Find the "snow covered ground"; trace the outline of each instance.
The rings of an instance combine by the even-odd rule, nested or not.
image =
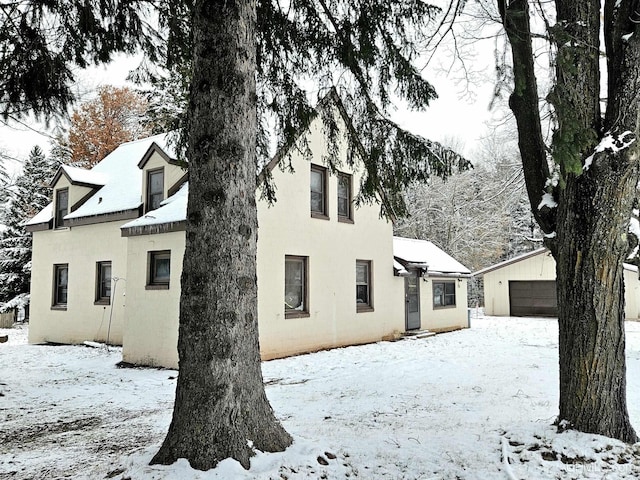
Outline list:
[[[558,435],[551,425],[557,410],[557,321],[546,319],[472,317],[472,329],[427,338],[344,348],[263,363],[267,393],[275,411],[296,442],[283,454],[257,454],[248,472],[230,459],[208,473],[191,470],[185,460],[167,468],[147,465],[162,440],[170,420],[177,371],[168,370],[116,368],[121,351],[75,346],[35,346],[26,344],[26,327],[0,331],[0,335],[9,333],[9,341],[0,345],[0,479],[106,478],[123,479],[328,479],[631,479],[640,478],[640,444],[631,447],[602,437],[568,432]],[[627,323],[628,395],[631,419],[640,431],[640,323]]]

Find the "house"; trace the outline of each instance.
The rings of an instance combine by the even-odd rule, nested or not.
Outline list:
[[[346,140],[342,141],[332,169],[321,160],[334,152],[325,143],[321,116],[315,118],[304,135],[305,148],[293,149],[290,158],[293,173],[280,168],[276,159],[268,166],[277,189],[277,201],[271,206],[256,193],[259,229],[257,251],[258,313],[261,355],[265,360],[321,349],[379,341],[412,329],[450,330],[466,326],[466,283],[470,272],[430,243],[394,238],[390,221],[380,218],[379,205],[355,205],[354,196],[361,180],[358,162],[348,165]],[[188,183],[186,173],[164,134],[121,145],[90,171],[62,166],[53,181],[54,202],[29,221],[27,227],[33,234],[30,342],[80,343],[86,340],[105,341],[123,345],[123,361],[137,364],[176,367],[180,278],[185,242],[185,224]],[[349,121],[340,113],[338,122]]]
[[[405,306],[405,330],[426,329],[436,332],[441,332],[468,327],[467,310],[467,280],[472,274],[467,268],[429,241],[393,237],[394,271],[396,276],[404,278]]]
[[[540,248],[478,271],[473,273],[474,276],[482,276],[484,280],[484,291],[485,311],[486,315],[505,316],[557,316],[556,277],[556,264],[550,252],[545,248]],[[625,318],[630,319],[640,319],[640,284],[637,267],[629,264],[624,264],[625,302]]]

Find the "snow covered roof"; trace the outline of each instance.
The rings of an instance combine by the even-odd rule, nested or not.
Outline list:
[[[543,247],[533,251],[524,253],[507,260],[498,263],[477,271],[473,273],[474,276],[478,275],[482,275],[490,272],[532,257],[542,254],[546,253],[550,253],[549,250]]]
[[[477,271],[472,274],[473,276],[482,275],[507,266],[542,254],[546,254],[551,256],[550,251],[545,247],[543,247],[530,252],[529,252],[516,256],[512,258]],[[623,263],[623,269],[634,272],[638,272],[638,267],[634,265],[627,263]]]
[[[455,273],[462,274],[471,274],[470,270],[431,242],[394,236],[393,239],[393,252],[395,258],[406,264],[410,264],[417,267],[427,268],[427,273],[432,274],[440,273],[447,274]]]
[[[65,216],[64,219],[70,219],[125,211],[138,208],[142,203],[142,172],[138,167],[138,163],[148,150],[155,144],[173,156],[173,151],[167,144],[167,134],[161,134],[143,139],[122,144],[91,169],[92,174],[99,174],[107,178],[104,186],[75,211]]]
[[[144,215],[123,225],[120,229],[128,229],[179,222],[186,220],[186,214],[188,191],[188,183],[184,183],[175,194],[161,202],[161,206],[157,209],[148,212]]]
[[[405,276],[409,275],[409,273],[404,267],[401,263],[394,259],[393,262],[393,267],[396,274],[396,275],[401,276]]]
[[[51,186],[54,186],[62,175],[66,176],[71,183],[74,184],[93,186],[103,186],[107,183],[108,178],[105,174],[98,171],[92,170],[66,165],[62,165],[51,182]]]
[[[51,203],[45,207],[38,213],[24,224],[26,226],[32,225],[36,225],[46,223],[53,218],[53,203]]]
[[[169,141],[171,134],[160,134],[143,139],[123,143],[90,170],[65,165],[61,167],[52,183],[56,182],[62,175],[66,176],[72,184],[78,184],[96,188],[96,192],[74,211],[63,217],[67,219],[75,219],[113,213],[132,211],[139,208],[142,203],[142,171],[138,168],[138,164],[150,150],[161,151],[164,157],[175,160],[177,156]],[[53,205],[49,204],[24,225],[33,226],[49,222],[53,217]]]

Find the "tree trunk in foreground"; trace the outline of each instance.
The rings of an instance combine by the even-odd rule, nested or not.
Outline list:
[[[170,464],[185,457],[194,469],[206,470],[214,467],[220,461],[231,456],[248,469],[254,448],[263,451],[283,451],[292,441],[275,417],[266,397],[262,378],[258,340],[256,266],[257,214],[255,199],[256,184],[255,1],[246,0],[208,1],[196,1],[193,20],[194,42],[194,70],[190,96],[188,138],[189,178],[186,243],[182,277],[178,347],[180,372],[178,379],[173,417],[167,436],[151,463]]]
[[[525,0],[497,0],[512,50],[515,88],[510,98],[510,106],[516,117],[525,178],[534,215],[547,237],[546,243],[556,260],[559,327],[560,398],[558,424],[561,429],[571,428],[635,443],[637,437],[630,423],[626,401],[623,263],[628,253],[627,231],[639,178],[638,117],[638,92],[640,88],[640,41],[633,2],[626,0],[606,0],[604,26],[607,60],[608,96],[604,120],[601,114],[599,54],[600,50],[601,0],[555,0],[557,22],[548,32],[556,47],[555,64],[555,84],[549,96],[554,108],[556,123],[551,151],[554,166],[559,168],[560,180],[553,180],[549,170],[548,151],[542,136],[529,14],[529,2]]]
[[[627,236],[621,235],[628,223],[628,216],[621,212],[630,212],[638,179],[637,171],[626,169],[615,171],[608,167],[614,158],[602,158],[589,174],[570,178],[559,202],[557,240],[554,250],[557,268],[560,385],[559,420],[561,429],[572,428],[585,432],[601,434],[627,442],[635,442],[637,438],[629,420],[626,399],[626,384],[623,262],[627,252]]]

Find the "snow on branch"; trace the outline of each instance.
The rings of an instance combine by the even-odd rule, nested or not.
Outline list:
[[[596,154],[607,150],[613,153],[618,152],[628,147],[635,142],[636,139],[634,133],[628,130],[619,135],[615,136],[608,132],[594,149],[594,153],[585,159],[585,162],[583,167],[583,171],[587,171],[590,167]]]
[[[546,207],[550,209],[557,207],[557,203],[554,198],[552,194],[547,192],[543,194],[541,201],[537,208],[540,210],[544,207]]]

